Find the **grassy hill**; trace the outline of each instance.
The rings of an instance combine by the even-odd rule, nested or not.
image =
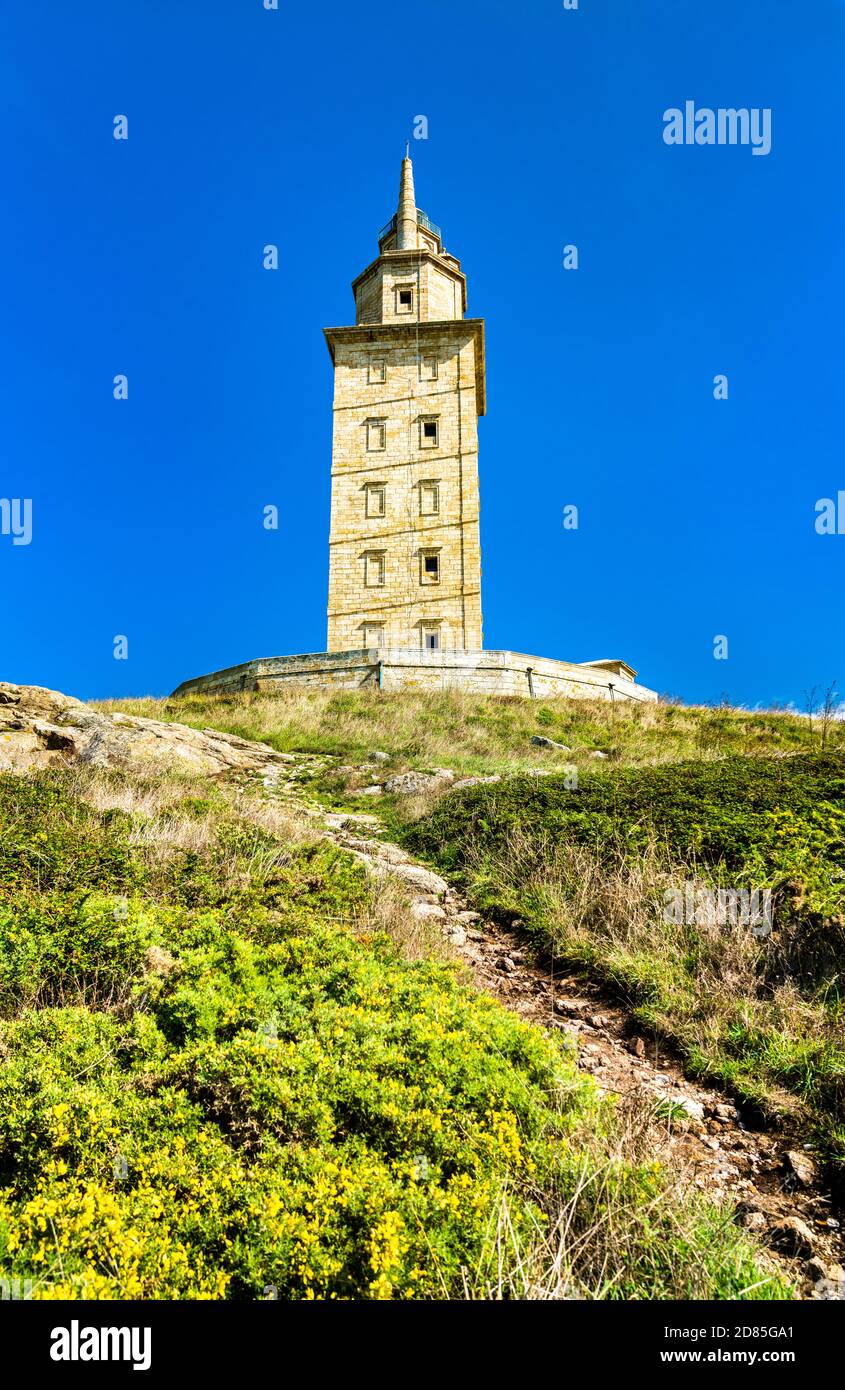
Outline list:
[[[780,758],[758,756],[586,773],[574,787],[569,777],[525,778],[456,791],[406,827],[404,839],[413,849],[458,876],[473,900],[488,913],[520,916],[545,949],[599,979],[625,1001],[640,1024],[680,1047],[691,1075],[717,1080],[763,1115],[797,1114],[792,1097],[810,1114],[810,1128],[840,1190],[845,1179],[845,756],[812,752]],[[742,891],[758,894],[758,916],[742,921]],[[765,890],[771,894],[771,923],[762,912]],[[723,920],[717,910],[719,889],[724,895]]]
[[[579,779],[519,776],[461,792],[367,802],[395,832],[457,877],[486,909],[521,915],[540,939],[623,991],[650,1022],[678,1038],[692,1065],[758,1097],[776,1084],[808,1105],[834,1162],[842,1098],[839,887],[841,856],[841,729],[820,729],[789,715],[656,707],[619,708],[460,697],[289,692],[277,698],[122,702],[121,710],[265,740],[278,750],[332,755],[297,794],[274,800],[259,781],[75,766],[0,778],[0,1274],[34,1281],[34,1297],[147,1298],[788,1297],[787,1284],[724,1210],[675,1181],[649,1136],[578,1071],[571,1048],[476,991],[436,943],[410,954],[357,859],[326,843],[306,803],[317,796],[361,809],[359,761],[379,749],[383,772],[443,765],[462,773],[518,774],[575,764]],[[787,908],[788,944],[685,936],[650,940],[644,904],[676,872],[770,879]],[[531,745],[537,732],[571,746],[568,754]]]
[[[272,698],[246,695],[226,700],[163,702],[164,715],[262,738],[277,748],[335,752],[346,764],[378,747],[390,754],[389,770],[443,765],[465,775],[502,774],[503,783],[380,803],[381,815],[410,848],[455,877],[480,909],[525,921],[540,945],[618,992],[642,1024],[680,1047],[692,1075],[719,1080],[762,1115],[775,1119],[804,1110],[839,1192],[845,1185],[845,723],[783,711],[553,700],[496,699],[448,692],[442,694],[290,692]],[[661,906],[667,892],[687,894],[692,890],[771,890],[775,929],[768,938],[729,923],[664,922]],[[323,780],[323,788],[343,799],[372,777],[347,769]],[[532,745],[534,735],[565,745],[566,751]],[[163,708],[149,701],[138,713]]]
[[[576,760],[596,751],[625,766],[753,754],[779,754],[818,749],[823,739],[828,746],[845,747],[844,727],[779,711],[751,712],[728,707],[698,708],[667,704],[642,704],[484,697],[456,692],[430,693],[293,689],[268,696],[247,694],[224,697],[189,696],[182,699],[105,701],[98,708],[175,720],[200,728],[210,726],[249,738],[262,739],[278,750],[333,754],[348,762],[367,755],[375,747],[389,753],[397,766],[443,764],[466,774],[520,771],[570,762],[569,755],[531,747],[531,735],[545,736],[570,747]]]

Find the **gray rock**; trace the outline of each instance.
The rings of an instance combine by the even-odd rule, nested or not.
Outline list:
[[[109,714],[94,710],[72,697],[42,687],[14,685],[0,682],[0,769],[22,772],[54,765],[80,763],[104,768],[176,767],[197,773],[260,772],[266,777],[292,760],[291,755],[278,753],[266,745],[210,729],[199,731],[183,725],[119,713]]]
[[[418,890],[436,897],[444,897],[448,892],[448,885],[442,877],[421,865],[406,863],[391,863],[391,872],[400,879]]]
[[[655,1093],[656,1099],[663,1103],[670,1104],[676,1109],[681,1109],[691,1120],[702,1121],[705,1113],[703,1104],[690,1097],[678,1093],[662,1090]]]
[[[444,921],[446,918],[446,912],[442,907],[435,903],[422,899],[418,899],[411,903],[410,908],[412,916],[418,920],[429,920]]]
[[[467,934],[465,928],[458,926],[451,926],[444,929],[444,934],[451,944],[457,947],[461,947],[465,945],[467,940]]]
[[[815,1163],[807,1154],[801,1151],[788,1151],[785,1156],[785,1166],[792,1177],[804,1188],[813,1187],[817,1176]]]
[[[784,1253],[789,1255],[809,1258],[815,1253],[815,1238],[813,1232],[799,1217],[789,1217],[772,1227],[770,1234],[771,1243]]]
[[[554,749],[568,753],[572,751],[568,746],[544,736],[534,735],[530,739],[532,746]]]
[[[556,1013],[572,1018],[578,1018],[583,1014],[585,1005],[580,1004],[576,1004],[562,998],[558,998],[554,1000],[553,1008]]]
[[[439,769],[432,772],[410,771],[389,778],[384,785],[384,790],[390,794],[399,795],[411,795],[437,787],[454,780],[454,772]]]

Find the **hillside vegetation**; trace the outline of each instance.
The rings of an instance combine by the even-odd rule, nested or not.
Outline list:
[[[570,747],[576,760],[597,751],[623,766],[750,755],[779,754],[819,749],[821,741],[843,747],[843,726],[835,724],[822,730],[821,721],[782,712],[753,712],[729,708],[693,708],[675,705],[493,698],[454,692],[430,693],[293,689],[269,695],[246,694],[221,697],[190,696],[180,699],[103,702],[99,708],[174,720],[200,728],[208,726],[267,742],[278,751],[327,753],[353,763],[377,748],[388,753],[397,766],[444,765],[466,774],[520,771],[570,762],[569,754],[531,747],[531,735],[545,736]]]
[[[258,780],[77,766],[0,777],[0,1278],[31,1280],[35,1298],[764,1298],[789,1296],[788,1287],[724,1210],[682,1187],[664,1164],[648,1118],[602,1097],[561,1036],[532,1027],[471,986],[437,939],[408,953],[396,909],[353,856],[328,843],[298,797],[274,798]],[[537,759],[527,739],[539,726],[641,763],[695,746],[697,721],[689,712],[643,711],[612,724],[608,711],[451,699],[387,698],[309,695],[286,698],[129,705],[139,712],[264,739],[281,750],[319,751],[350,760],[379,746],[393,768],[436,761],[467,769],[512,769]],[[433,806],[418,802],[404,831],[479,889],[471,795],[457,792]],[[769,737],[791,751],[812,746],[801,722],[773,715]],[[724,735],[753,750],[766,730],[737,715]],[[541,788],[522,778],[498,788],[505,808]],[[335,770],[321,776],[338,802],[356,789]],[[485,894],[504,897],[518,890],[505,877]],[[446,850],[438,836],[448,814],[455,817]],[[500,849],[491,842],[480,848],[492,865]],[[834,775],[818,758],[818,777]]]
[[[379,813],[409,848],[452,876],[482,911],[524,921],[540,946],[614,990],[643,1027],[679,1046],[691,1076],[719,1081],[757,1116],[808,1127],[838,1191],[845,1189],[845,723],[778,711],[485,698],[446,692],[441,695],[290,692],[272,698],[255,696],[164,703],[164,715],[266,739],[272,746],[336,752],[346,763],[378,746],[390,755],[389,768],[446,766],[462,774],[503,774],[505,781],[447,793],[443,786],[415,798],[382,798]],[[706,893],[721,889],[731,894],[771,892],[772,930],[708,915]],[[349,767],[322,781],[342,802],[366,779]],[[693,907],[693,920],[668,920],[664,905],[673,898]],[[567,751],[531,745],[536,734],[564,744]]]

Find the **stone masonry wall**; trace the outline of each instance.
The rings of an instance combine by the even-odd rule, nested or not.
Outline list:
[[[384,646],[422,648],[424,626],[436,626],[441,647],[482,647],[479,522],[476,330],[459,320],[446,324],[375,325],[347,331],[336,342],[328,626],[327,649],[341,651],[368,645],[374,638],[372,624],[383,624]],[[367,515],[368,487],[384,487],[384,516]],[[439,558],[439,580],[429,583],[423,571],[422,552],[433,551]],[[437,420],[437,444],[426,444],[422,427],[424,417]],[[422,483],[437,484],[438,511],[432,515],[424,512],[432,497]],[[384,584],[375,583],[380,564],[366,556],[384,556]],[[384,361],[385,381],[378,381],[378,361]]]
[[[604,699],[616,698],[655,702],[657,693],[624,677],[601,669],[508,651],[463,651],[415,652],[404,649],[381,649],[371,648],[260,659],[184,682],[174,695],[226,693],[256,690],[270,692],[286,685],[351,688],[371,686],[387,690],[410,689],[434,690],[453,689],[492,695],[521,696],[527,698],[558,697]]]

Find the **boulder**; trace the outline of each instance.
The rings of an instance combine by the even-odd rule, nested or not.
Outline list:
[[[42,687],[22,686],[4,682],[0,684],[0,771],[22,772],[58,765],[78,764],[129,769],[156,767],[208,774],[260,771],[266,773],[291,761],[291,755],[278,753],[267,745],[209,729],[200,731],[178,724],[119,713],[111,714],[95,710],[74,698]]]
[[[435,787],[441,786],[446,782],[452,782],[454,778],[454,772],[444,769],[437,769],[431,772],[410,771],[390,777],[384,784],[384,790],[390,794],[399,795],[410,795],[425,791]]]

